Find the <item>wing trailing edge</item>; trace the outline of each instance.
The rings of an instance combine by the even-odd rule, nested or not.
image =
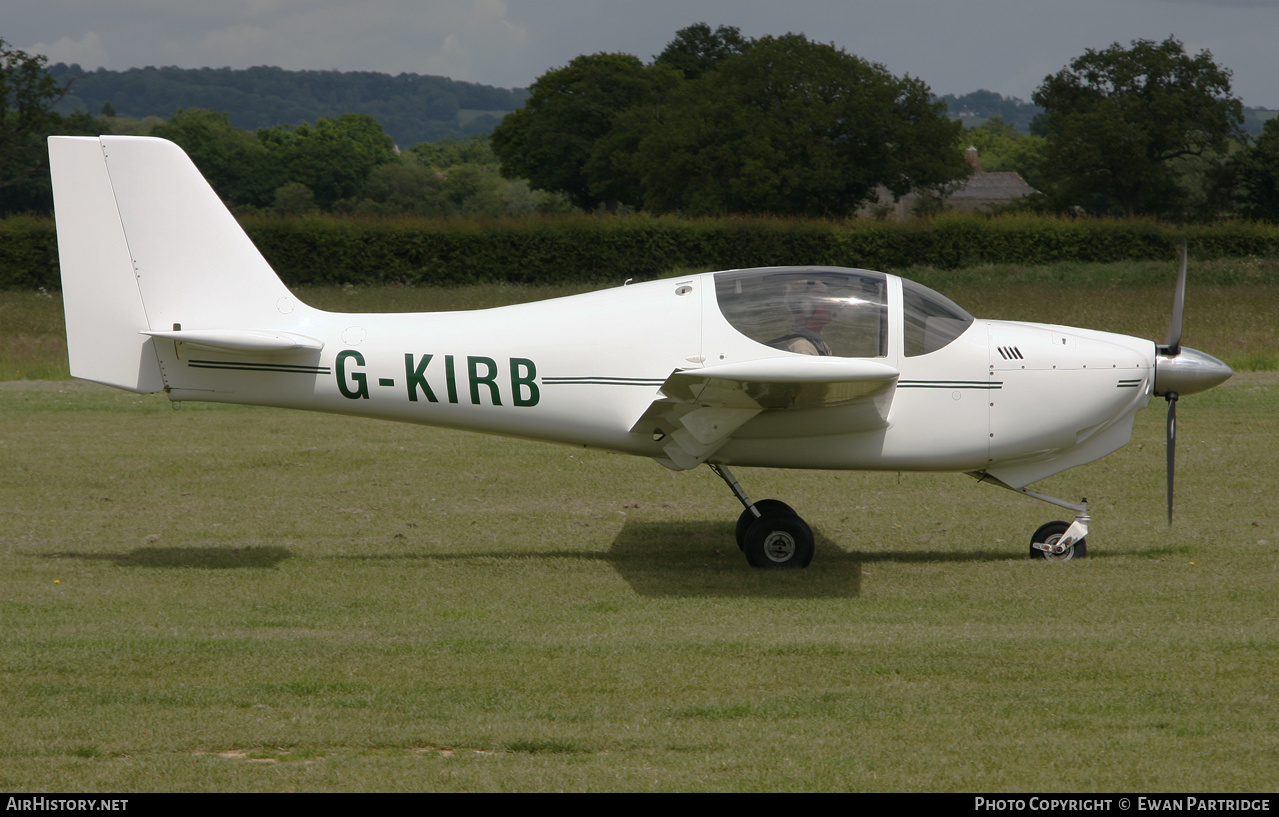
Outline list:
[[[736,363],[672,372],[660,389],[663,396],[652,403],[632,427],[631,433],[650,434],[661,443],[666,456],[658,461],[676,470],[690,470],[706,460],[733,437],[806,437],[838,432],[870,431],[886,426],[898,376],[898,369],[877,361],[793,356]]]

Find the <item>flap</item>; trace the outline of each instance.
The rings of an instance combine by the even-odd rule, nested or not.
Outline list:
[[[847,430],[867,430],[885,425],[898,377],[897,368],[870,360],[789,356],[672,372],[660,389],[664,397],[654,401],[630,430],[634,433],[653,434],[662,444],[671,468],[689,469],[705,461],[740,429],[744,436],[798,437],[830,433],[828,422],[813,422],[817,413]]]
[[[869,360],[805,356],[788,356],[720,365],[674,372],[661,388],[662,393],[675,400],[738,408],[773,409],[797,409],[845,405],[860,401],[895,386],[899,373],[895,367]]]

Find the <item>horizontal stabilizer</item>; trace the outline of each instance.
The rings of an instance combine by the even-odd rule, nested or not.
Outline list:
[[[324,345],[322,341],[304,335],[274,330],[173,330],[169,331],[142,331],[140,334],[211,348],[238,352],[261,353],[301,350],[320,351]]]

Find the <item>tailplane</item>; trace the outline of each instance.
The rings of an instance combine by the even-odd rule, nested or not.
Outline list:
[[[71,375],[137,392],[163,391],[167,386],[153,343],[159,338],[248,351],[274,351],[286,348],[317,348],[318,341],[294,331],[307,308],[295,300],[185,153],[171,142],[155,138],[103,136],[99,137],[50,137],[49,146]]]

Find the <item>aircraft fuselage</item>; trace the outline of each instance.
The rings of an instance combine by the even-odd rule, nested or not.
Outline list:
[[[630,430],[672,371],[795,355],[755,342],[731,326],[717,306],[712,272],[534,303],[470,312],[383,314],[327,313],[295,302],[287,304],[290,331],[321,340],[324,348],[261,355],[154,338],[170,399],[244,403],[333,412],[547,440],[658,458],[662,448],[650,435]],[[1126,336],[1040,324],[977,320],[945,348],[914,357],[903,354],[900,280],[886,275],[888,326],[885,354],[873,358],[900,371],[885,427],[859,431],[844,427],[837,406],[763,412],[742,426],[710,459],[730,464],[812,468],[953,471],[998,470],[1031,477],[1070,452],[1071,466],[1103,456],[1128,441],[1133,414],[1150,399],[1155,350],[1151,342]]]

